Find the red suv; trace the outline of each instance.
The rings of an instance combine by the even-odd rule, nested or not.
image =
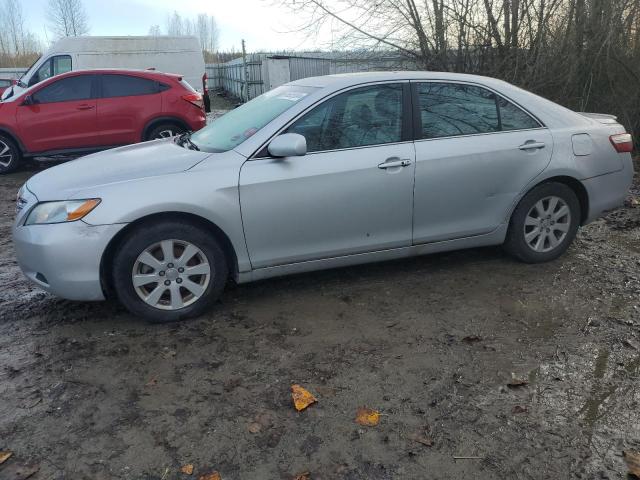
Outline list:
[[[202,95],[196,92],[181,76],[149,71],[123,70],[90,70],[71,72],[53,77],[23,92],[0,103],[0,173],[5,173],[16,169],[21,158],[72,155],[76,156],[113,147],[176,135],[189,130],[198,130],[205,126],[206,121]]]

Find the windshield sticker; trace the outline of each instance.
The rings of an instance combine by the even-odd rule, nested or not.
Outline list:
[[[278,99],[292,101],[292,102],[296,102],[303,98],[307,96],[309,94],[302,92],[286,92],[279,94],[276,98]]]

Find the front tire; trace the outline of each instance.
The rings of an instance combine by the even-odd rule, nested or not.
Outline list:
[[[4,135],[0,135],[0,174],[6,174],[15,171],[19,166],[21,159],[21,152],[13,140]]]
[[[113,283],[118,299],[133,314],[160,323],[182,320],[202,314],[219,298],[228,278],[228,264],[223,250],[210,233],[188,222],[173,221],[144,226],[131,232],[118,247],[113,263]]]
[[[540,263],[552,261],[559,257],[566,251],[573,241],[580,225],[581,209],[577,196],[571,188],[561,183],[551,182],[536,187],[523,197],[513,213],[504,247],[506,251],[523,262],[530,263]]]

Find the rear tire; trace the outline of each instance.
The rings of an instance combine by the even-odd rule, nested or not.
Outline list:
[[[188,222],[170,221],[141,227],[129,233],[118,247],[113,262],[113,285],[119,301],[133,314],[160,323],[176,321],[200,315],[211,307],[219,298],[228,278],[228,264],[223,250],[210,233]]]
[[[150,130],[145,139],[145,141],[155,140],[156,139],[169,138],[184,133],[186,130],[180,126],[174,123],[164,123],[157,126]]]
[[[581,209],[579,201],[574,191],[566,185],[559,183],[553,182],[540,185],[524,196],[513,213],[505,242],[503,246],[507,252],[522,261],[528,263],[540,263],[552,261],[559,257],[566,251],[573,241],[580,225]]]
[[[10,138],[4,135],[0,135],[0,174],[5,174],[17,170],[21,162],[21,153],[15,142]]]

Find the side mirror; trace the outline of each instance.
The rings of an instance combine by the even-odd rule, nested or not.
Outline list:
[[[299,134],[293,133],[286,133],[277,137],[269,144],[268,149],[269,154],[274,157],[283,157],[304,156],[307,152],[307,146],[305,137]]]
[[[32,97],[31,95],[27,95],[23,100],[22,105],[27,106],[33,105],[36,103]]]

